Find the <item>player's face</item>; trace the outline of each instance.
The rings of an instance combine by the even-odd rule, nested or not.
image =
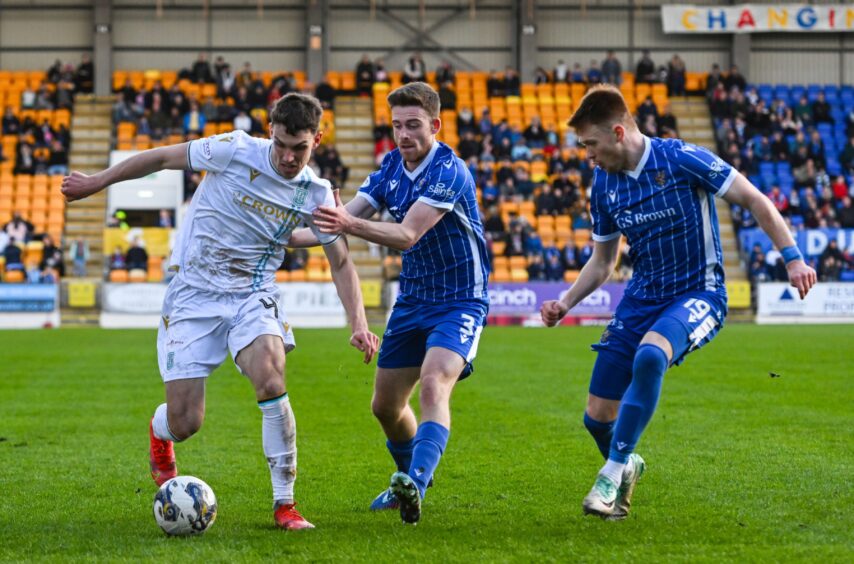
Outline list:
[[[440,120],[431,118],[423,108],[415,106],[394,106],[392,110],[392,125],[394,138],[403,159],[406,163],[417,166],[428,154],[433,144],[435,136],[440,127]]]
[[[279,173],[288,180],[297,176],[308,163],[311,157],[313,149],[317,147],[322,136],[322,132],[313,133],[309,130],[304,130],[291,135],[282,124],[271,124],[270,135],[273,142],[273,159]]]
[[[610,127],[594,125],[583,126],[577,130],[579,141],[587,150],[587,156],[593,163],[609,173],[618,172],[625,169],[625,149],[622,142],[625,137],[625,127],[619,124]]]

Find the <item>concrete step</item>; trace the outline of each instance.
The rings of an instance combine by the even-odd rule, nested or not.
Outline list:
[[[101,139],[87,139],[77,139],[73,140],[74,152],[109,153],[111,142],[109,138]]]
[[[77,115],[76,112],[72,119],[72,129],[79,127],[86,127],[90,126],[99,127],[109,127],[113,124],[110,115],[103,115],[99,114],[95,115]]]
[[[354,263],[358,276],[362,279],[378,278],[382,276],[382,270],[380,265],[366,265]]]
[[[88,223],[93,225],[98,224],[103,228],[103,224],[105,223],[105,209],[102,207],[91,207],[87,208],[79,207],[69,207],[66,212],[66,223]]]
[[[335,125],[337,129],[353,126],[364,127],[373,127],[373,120],[370,114],[366,115],[358,114],[340,116],[336,113],[335,120]]]
[[[95,226],[87,223],[83,224],[68,223],[65,227],[66,233],[75,237],[103,238],[103,225]]]
[[[365,154],[373,154],[374,147],[374,143],[371,137],[371,140],[351,140],[336,142],[336,147],[341,154],[348,152],[355,152]]]
[[[74,107],[74,117],[81,116],[108,115],[111,115],[113,110],[114,104],[112,103],[99,103],[95,104],[81,104]]]
[[[357,153],[349,152],[347,153],[341,152],[341,157],[342,161],[346,166],[351,167],[355,165],[362,165],[365,167],[375,166],[374,158],[372,154]]]
[[[108,127],[81,127],[71,130],[72,141],[76,143],[82,140],[105,140],[109,141],[111,138],[111,129]]]
[[[371,140],[373,139],[373,133],[372,128],[359,128],[354,127],[338,130],[337,130],[335,135],[336,141],[341,140],[353,140],[361,142]]]
[[[84,166],[98,170],[104,169],[108,166],[109,156],[99,152],[97,153],[84,153],[78,154],[75,150],[69,158],[69,165],[72,169],[77,170]]]

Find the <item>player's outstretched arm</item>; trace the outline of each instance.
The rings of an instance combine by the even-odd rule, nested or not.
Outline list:
[[[83,199],[100,191],[108,186],[123,181],[143,177],[155,172],[166,169],[183,170],[188,168],[187,157],[187,142],[181,144],[147,150],[125,160],[105,170],[90,176],[76,171],[63,178],[61,190],[67,202]]]
[[[378,349],[379,338],[369,330],[366,318],[359,279],[349,254],[345,237],[340,237],[323,248],[330,263],[331,273],[339,296],[345,309],[352,328],[352,334],[350,344],[364,353],[364,362],[369,363]]]
[[[366,240],[402,251],[408,250],[412,246],[441,219],[446,211],[422,202],[416,202],[411,206],[402,223],[378,222],[366,220],[365,218],[352,215],[349,211],[350,202],[346,208],[339,205],[335,207],[319,207],[314,213],[314,222],[322,233],[338,234],[343,233],[355,235]],[[364,200],[363,198],[355,198],[354,201]],[[365,201],[362,205],[371,206]]]
[[[617,237],[608,241],[594,243],[594,250],[589,260],[581,270],[576,281],[560,300],[552,300],[544,302],[541,308],[541,317],[545,325],[549,327],[555,326],[572,308],[607,281],[614,269],[617,262],[620,238]]]
[[[304,248],[318,246],[320,243],[317,237],[310,228],[303,228],[293,232],[287,245],[290,248]],[[376,211],[365,198],[356,197],[343,206],[350,215],[366,219],[371,217]],[[340,199],[340,194],[338,189],[333,190],[336,207],[343,205]]]
[[[723,197],[727,201],[750,210],[760,227],[771,239],[776,248],[780,250],[785,261],[790,284],[798,289],[801,300],[805,297],[817,279],[815,271],[805,263],[797,246],[782,217],[771,201],[754,186],[743,175],[738,174],[729,189]]]

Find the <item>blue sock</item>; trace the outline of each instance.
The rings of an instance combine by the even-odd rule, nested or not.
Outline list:
[[[404,472],[408,472],[411,464],[413,449],[415,440],[414,438],[404,442],[394,442],[390,440],[387,440],[386,445],[397,467],[398,471]]]
[[[621,463],[626,463],[654,412],[659,398],[664,374],[668,365],[667,357],[662,349],[655,345],[645,344],[638,348],[634,358],[632,380],[622,401],[615,427],[609,455],[609,459]]]
[[[615,421],[606,422],[602,422],[592,419],[585,411],[584,416],[584,425],[595,441],[603,457],[607,460],[614,430]]]
[[[411,465],[408,474],[415,482],[423,499],[427,486],[431,479],[447,444],[450,431],[440,424],[428,421],[419,425],[414,441]]]

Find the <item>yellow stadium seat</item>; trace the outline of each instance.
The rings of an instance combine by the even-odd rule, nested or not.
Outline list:
[[[110,271],[108,278],[110,282],[117,283],[124,283],[128,282],[129,278],[128,272],[122,269]]]

